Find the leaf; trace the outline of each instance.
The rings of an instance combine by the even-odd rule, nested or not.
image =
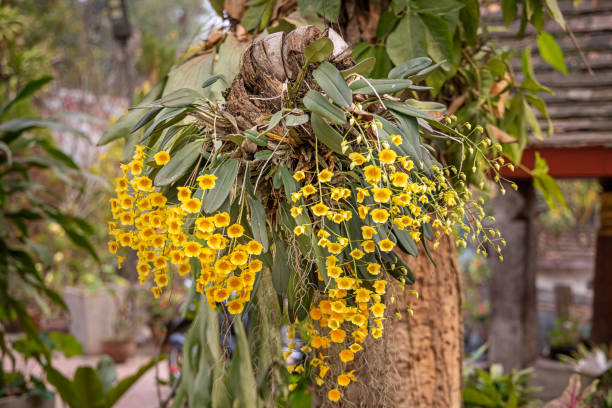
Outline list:
[[[362,60],[354,66],[341,71],[340,72],[345,79],[352,74],[364,74],[370,71],[374,66],[377,60],[373,57],[369,57]]]
[[[251,227],[253,234],[253,238],[257,241],[262,244],[263,248],[263,252],[267,252],[269,247],[268,235],[267,230],[267,219],[265,209],[260,201],[254,198],[248,197],[248,202],[250,210],[250,217]]]
[[[316,137],[319,140],[329,148],[335,152],[343,155],[342,148],[341,144],[343,140],[343,137],[323,119],[316,113],[311,113],[311,124]]]
[[[240,23],[247,31],[251,31],[259,27],[265,12],[268,5],[268,0],[253,2],[248,2],[249,6],[244,13],[240,22]]]
[[[546,32],[538,33],[537,41],[541,57],[555,69],[567,76],[568,70],[564,60],[564,56],[563,52],[552,35]]]
[[[180,88],[166,95],[162,98],[152,102],[148,105],[143,105],[149,107],[158,107],[160,106],[168,108],[179,108],[186,107],[191,105],[198,100],[202,99],[202,95],[196,91],[192,89],[186,88]],[[143,106],[142,104],[139,106]]]
[[[462,399],[464,404],[471,404],[482,407],[493,407],[493,408],[498,406],[495,401],[490,398],[487,394],[474,388],[470,388],[464,387],[462,390]]]
[[[290,114],[285,117],[285,126],[289,127],[293,127],[301,125],[307,123],[309,118],[307,114],[303,114],[299,115]]]
[[[249,343],[240,317],[232,320],[232,326],[235,337],[236,344],[228,370],[226,380],[227,387],[232,397],[232,408],[249,408],[258,406],[257,384],[255,378],[249,350]]]
[[[79,408],[75,401],[76,395],[76,391],[73,384],[70,380],[57,370],[48,364],[44,366],[47,381],[55,387],[61,398],[69,407],[74,408]]]
[[[517,12],[518,7],[517,0],[501,0],[502,13],[503,17],[504,23],[508,26],[515,20]]]
[[[162,167],[155,177],[154,182],[155,186],[164,186],[172,184],[180,178],[192,168],[192,166],[201,154],[202,140],[191,142],[185,145],[173,155],[168,163]]]
[[[304,50],[304,55],[306,60],[306,64],[311,63],[316,63],[321,62],[328,58],[332,54],[333,50],[333,43],[328,37],[323,37],[310,43]]]
[[[289,281],[289,274],[290,267],[288,263],[288,259],[285,246],[283,240],[275,233],[273,233],[274,237],[274,243],[275,249],[272,268],[271,269],[272,279],[274,288],[277,294],[282,297],[286,295]]]
[[[232,188],[234,185],[239,169],[239,160],[231,158],[227,160],[214,171],[218,178],[215,187],[212,189],[207,191],[202,201],[202,209],[206,214],[210,214],[219,209],[228,197]]]
[[[43,76],[43,77],[31,80],[19,91],[15,97],[0,107],[0,117],[6,113],[11,107],[22,100],[27,98],[36,92],[49,82],[53,80],[53,77],[49,76]]]
[[[61,150],[57,148],[50,142],[46,140],[39,140],[38,145],[42,147],[48,155],[59,162],[63,163],[65,165],[70,168],[77,170],[79,169],[78,165],[73,161],[73,159]]]
[[[566,23],[564,19],[563,15],[558,4],[558,0],[545,0],[545,4],[547,8],[549,13],[557,23],[561,26],[563,30],[566,30]]]
[[[323,61],[319,67],[312,72],[313,76],[323,91],[337,104],[346,108],[352,104],[352,95],[351,90],[337,68],[327,61]]]
[[[98,406],[104,395],[103,385],[95,369],[89,366],[81,366],[76,369],[73,381],[75,393],[75,398],[76,406],[86,408],[84,407]]]
[[[425,112],[423,112],[405,103],[396,101],[388,100],[384,100],[383,102],[386,108],[412,117],[425,119],[430,120],[436,120],[432,116]]]
[[[298,4],[300,9],[301,14],[304,15],[308,7],[312,7],[315,11],[325,19],[332,22],[337,22],[339,16],[341,4],[341,0],[298,0]]]
[[[321,93],[313,90],[309,90],[302,100],[307,109],[324,117],[334,124],[342,125],[346,123],[346,119],[344,111],[330,103]]]
[[[392,69],[389,73],[389,79],[397,79],[404,78],[416,74],[422,70],[426,68],[432,64],[432,60],[428,57],[419,57],[410,60]]]
[[[76,339],[73,335],[57,332],[49,332],[49,337],[53,344],[53,349],[62,352],[64,356],[68,358],[82,354],[83,350],[82,346]]]
[[[130,129],[129,133],[133,133],[144,126],[152,120],[160,111],[164,109],[163,107],[159,107],[155,108],[152,108],[142,116],[134,126]]]
[[[108,128],[97,143],[97,146],[101,146],[109,143],[115,140],[126,137],[130,131],[146,113],[146,111],[140,109],[136,109],[130,111],[119,119]],[[145,105],[155,100],[162,94],[166,81],[162,80],[155,85],[143,99],[141,104]]]
[[[96,370],[100,379],[102,383],[104,392],[106,392],[114,385],[117,380],[117,372],[115,364],[111,358],[107,355],[103,355],[97,363]]]
[[[534,186],[542,193],[543,197],[551,209],[556,209],[560,207],[566,208],[566,203],[562,191],[555,180],[550,176],[548,174],[548,166],[545,159],[542,158],[537,151],[535,154],[535,167],[531,173],[534,182]]]
[[[453,50],[453,43],[452,38],[454,33],[450,31],[446,20],[436,15],[425,13],[421,13],[420,17],[426,29],[426,42],[428,53],[434,61],[441,62],[445,60],[449,61],[453,60],[452,56]],[[450,63],[445,65],[450,69]]]
[[[116,403],[134,383],[135,383],[151,368],[161,359],[158,356],[154,357],[145,364],[139,367],[136,373],[130,376],[123,379],[115,386],[108,390],[104,398],[104,401],[102,405],[103,408],[109,408],[113,407]]]
[[[273,155],[273,152],[270,150],[264,149],[266,150],[261,150],[256,152],[254,155],[254,159],[257,160],[265,161],[266,160]]]
[[[360,79],[350,84],[350,88],[354,94],[362,94],[369,95],[377,93],[379,94],[391,94],[411,87],[414,83],[410,80],[400,79]]]
[[[393,232],[397,239],[399,245],[402,250],[407,253],[415,257],[419,256],[418,255],[418,248],[416,242],[412,238],[407,231],[401,230],[394,225],[393,228]]]
[[[379,17],[376,33],[376,40],[380,42],[384,40],[393,30],[400,19],[396,14],[390,11],[386,11]]]
[[[536,117],[533,111],[529,105],[525,100],[523,103],[523,116],[531,129],[535,137],[539,140],[543,140],[543,137],[541,129]]]
[[[399,65],[411,59],[419,57],[423,57],[427,55],[427,47],[425,35],[426,29],[421,19],[416,14],[409,12],[404,16],[395,29],[387,38],[386,45],[387,52],[391,60],[395,65]]]
[[[478,0],[464,0],[465,7],[460,10],[460,18],[465,35],[465,38],[468,45],[472,47],[475,46],[478,39],[478,27],[480,20],[480,10]]]
[[[202,85],[202,88],[206,88],[212,85],[218,81],[219,79],[226,83],[227,85],[227,82],[223,75],[221,74],[215,74],[206,79]]]

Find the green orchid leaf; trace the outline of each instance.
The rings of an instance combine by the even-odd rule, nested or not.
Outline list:
[[[323,91],[337,104],[343,107],[349,107],[352,103],[352,95],[351,90],[342,76],[339,70],[329,62],[323,61],[318,68],[313,71],[313,76]]]

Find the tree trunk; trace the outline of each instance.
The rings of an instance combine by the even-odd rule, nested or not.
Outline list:
[[[406,260],[414,273],[416,280],[414,285],[406,287],[405,291],[396,290],[395,301],[391,306],[385,334],[392,366],[391,375],[393,407],[455,408],[461,406],[462,344],[463,337],[461,287],[456,248],[451,237],[445,236],[441,238],[439,247],[431,252],[436,266],[428,259],[423,248],[420,248],[420,256],[416,259],[411,257]],[[402,313],[402,320],[392,316],[396,312]],[[412,318],[406,310],[409,306],[414,312]],[[418,299],[411,293],[412,289],[418,293]]]
[[[416,282],[402,291],[399,284],[390,285],[388,292],[388,317],[383,338],[377,340],[367,339],[364,361],[355,361],[357,382],[348,387],[344,399],[339,405],[370,407],[376,406],[440,408],[461,407],[462,330],[461,289],[456,250],[452,238],[443,236],[437,250],[431,250],[436,267],[427,257],[422,247],[418,258],[406,256],[405,260],[415,274]],[[278,39],[271,39],[264,45],[251,49],[243,58],[246,68],[236,78],[226,93],[226,108],[233,117],[238,128],[248,128],[263,113],[271,114],[278,108],[279,101],[270,98],[279,94],[278,88],[282,88],[284,74],[289,81],[296,73],[286,55],[293,56],[292,51],[303,51],[303,45],[289,34],[285,39],[284,58],[285,72],[278,73],[278,68],[271,60],[278,56],[267,47],[276,47]],[[348,19],[333,27],[341,32],[350,43],[365,39],[374,39],[367,19]],[[381,7],[381,1],[371,1],[368,7],[357,7],[357,1],[347,1],[343,5],[347,11],[345,15],[351,17],[351,12],[368,15],[377,21]],[[321,388],[316,391],[317,396],[313,404],[326,406],[330,403]],[[230,16],[239,16],[243,10],[233,0]],[[304,35],[314,38],[318,36],[305,29]],[[413,317],[407,311],[408,306],[415,312]],[[413,290],[419,293],[418,299],[412,294]],[[402,315],[401,319],[395,316],[396,311]],[[259,100],[252,96],[263,97]]]

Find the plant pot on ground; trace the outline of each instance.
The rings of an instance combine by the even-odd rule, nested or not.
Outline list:
[[[552,359],[559,360],[559,356],[564,355],[569,356],[576,351],[577,344],[580,340],[580,332],[577,324],[568,317],[557,319],[554,324],[553,329],[548,332],[548,338],[550,346],[550,350],[549,357]]]
[[[108,355],[115,363],[119,364],[123,363],[128,359],[134,355],[136,351],[136,343],[133,338],[109,338],[101,341],[100,349],[102,353]]]
[[[114,288],[109,288],[109,292],[113,299],[117,312],[113,326],[113,336],[102,340],[100,344],[101,352],[108,355],[117,363],[122,363],[135,354],[136,350],[136,331],[139,325],[143,323],[142,313],[138,313],[137,303],[139,290],[130,285],[120,297]]]

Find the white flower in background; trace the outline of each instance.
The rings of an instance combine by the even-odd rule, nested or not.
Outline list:
[[[591,377],[599,377],[607,371],[612,368],[612,360],[608,360],[603,350],[598,348],[585,354],[585,356],[572,365],[574,370],[579,373]]]

